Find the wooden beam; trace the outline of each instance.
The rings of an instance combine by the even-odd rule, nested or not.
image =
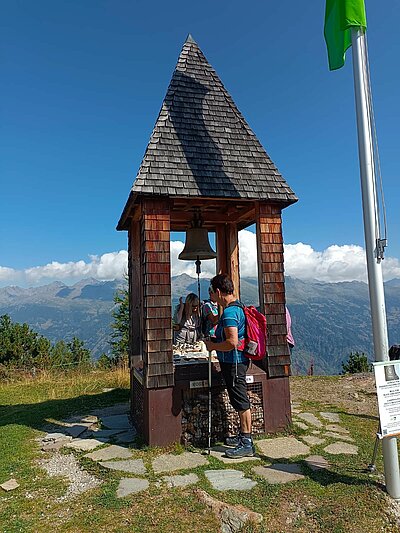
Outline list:
[[[233,282],[234,288],[234,293],[237,298],[240,298],[240,282],[239,259],[239,253],[238,232],[236,224],[227,224],[226,230],[227,246],[227,250],[228,272]]]
[[[129,276],[129,303],[130,325],[130,344],[129,348],[130,354],[130,363],[131,369],[142,357],[142,336],[143,320],[142,303],[143,299],[142,290],[142,276],[141,241],[141,236],[140,225],[138,221],[132,221],[128,233],[128,248],[129,266],[128,270]]]
[[[218,225],[216,231],[217,263],[217,274],[225,273],[232,279],[235,291],[235,296],[240,297],[240,283],[239,260],[238,232],[236,224],[232,223]]]
[[[216,270],[217,274],[228,273],[227,253],[226,238],[226,229],[225,225],[219,225],[216,229],[216,252],[217,250]]]

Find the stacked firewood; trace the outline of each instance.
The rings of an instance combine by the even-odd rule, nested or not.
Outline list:
[[[183,390],[182,423],[182,443],[185,445],[192,445],[198,447],[205,447],[208,442],[208,393],[207,389]],[[213,387],[212,392],[212,443],[219,442],[223,442],[226,436],[237,434],[239,427],[239,418],[236,412],[230,405],[228,395],[225,389],[221,387]],[[264,417],[261,386],[259,389],[255,384],[248,386],[248,392],[251,403],[253,434],[260,434],[264,433]]]

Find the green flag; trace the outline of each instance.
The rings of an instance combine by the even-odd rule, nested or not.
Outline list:
[[[366,29],[366,20],[364,0],[326,0],[324,34],[327,46],[329,66],[330,70],[340,69],[344,64],[345,60],[345,52],[351,45],[351,27],[361,27]]]

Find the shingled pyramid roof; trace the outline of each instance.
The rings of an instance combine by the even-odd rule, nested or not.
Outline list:
[[[210,65],[194,40],[189,36],[184,44],[132,190],[132,194],[161,195],[173,197],[192,197],[262,199],[288,205],[295,202],[297,198],[275,166],[237,108],[215,71]]]

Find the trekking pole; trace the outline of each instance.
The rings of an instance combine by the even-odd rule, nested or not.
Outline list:
[[[212,372],[211,355],[211,351],[209,351],[208,354],[209,355],[208,360],[208,455],[210,455],[211,449],[211,442],[212,420]]]
[[[371,463],[367,466],[367,471],[371,472],[371,473],[376,471],[376,460],[379,443],[379,435],[381,431],[381,426],[379,421],[376,437]]]

